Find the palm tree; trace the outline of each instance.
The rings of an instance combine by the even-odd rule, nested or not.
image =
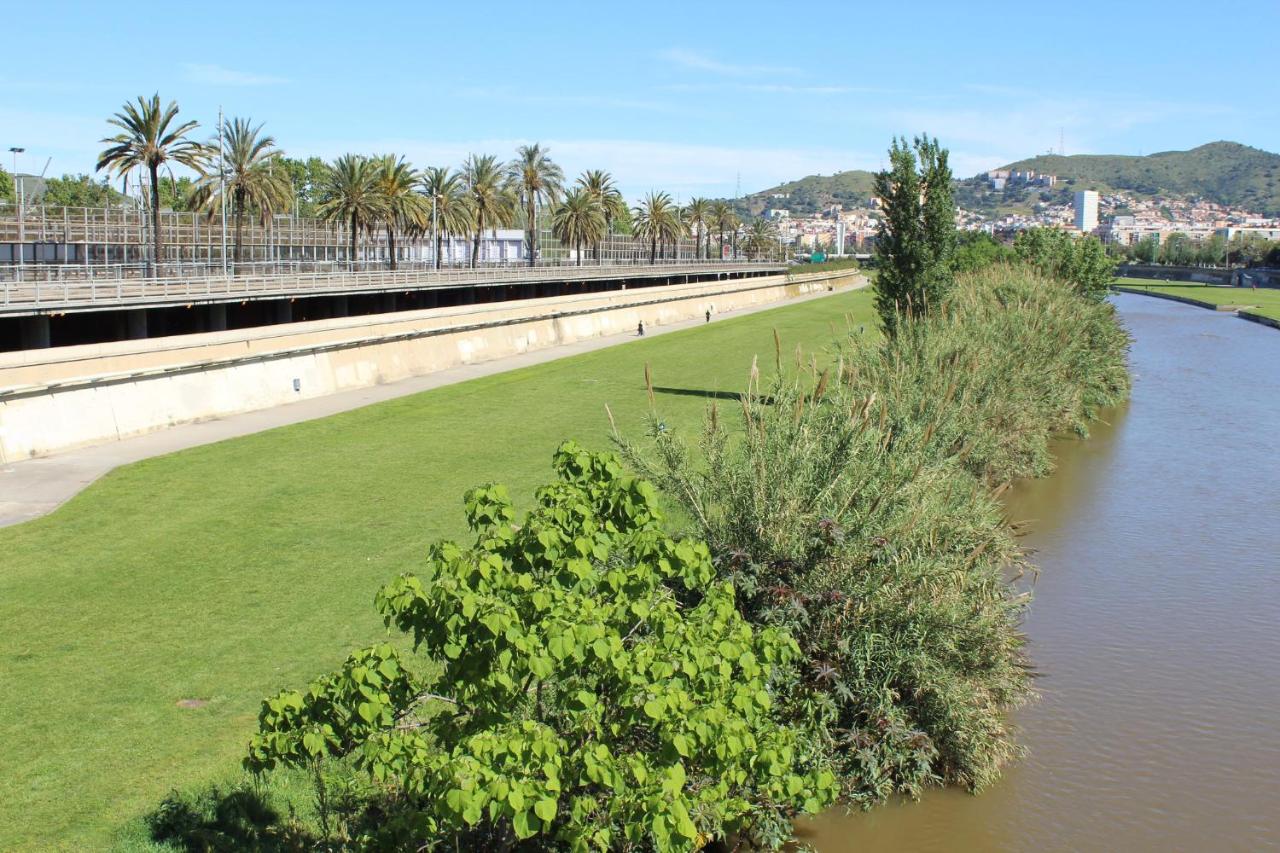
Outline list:
[[[441,254],[442,234],[455,235],[468,235],[471,225],[470,212],[467,203],[462,175],[445,167],[429,167],[423,173],[421,188],[427,201],[432,205],[431,215],[433,220],[435,248],[435,266],[438,270],[441,265]]]
[[[474,268],[477,264],[482,232],[487,229],[495,231],[500,226],[510,225],[514,221],[517,202],[515,194],[503,178],[503,172],[496,157],[489,155],[471,155],[464,166],[463,175],[473,236],[473,241],[470,266]]]
[[[222,143],[219,171],[213,171],[206,162],[194,187],[190,201],[192,208],[203,209],[210,218],[226,199],[232,209],[234,221],[234,261],[237,266],[242,258],[244,214],[255,210],[263,224],[278,210],[288,210],[293,198],[293,188],[280,152],[271,136],[261,135],[262,125],[254,127],[248,118],[236,118],[231,120]]]
[[[607,227],[604,211],[597,198],[581,187],[575,187],[566,194],[563,200],[553,211],[552,231],[563,244],[574,245],[577,265],[582,266],[582,244],[597,244],[602,239]]]
[[[681,228],[679,212],[668,193],[651,191],[633,211],[635,237],[642,242],[647,241],[650,247],[650,264],[656,263],[659,244],[664,244],[669,239],[677,239]]]
[[[691,199],[684,211],[684,220],[694,239],[694,248],[695,260],[700,254],[701,243],[704,235],[709,235],[709,226],[711,219],[711,204],[707,199],[696,197]]]
[[[124,175],[139,167],[146,168],[150,180],[153,246],[150,273],[154,273],[161,259],[162,241],[159,218],[160,208],[159,169],[170,160],[198,170],[206,156],[205,147],[185,137],[199,125],[193,120],[178,125],[175,120],[180,111],[175,100],[162,109],[157,92],[149,99],[139,95],[136,104],[128,101],[121,112],[108,119],[108,123],[121,129],[121,133],[100,141],[111,146],[99,154],[96,170],[110,168],[118,175]]]
[[[737,225],[736,217],[731,206],[723,200],[719,200],[712,203],[709,213],[709,221],[718,229],[718,246],[722,258],[725,236],[725,232],[732,229],[736,229]]]
[[[553,204],[561,193],[564,176],[560,167],[548,158],[548,149],[543,149],[539,144],[520,146],[517,150],[517,157],[507,167],[508,179],[515,190],[524,209],[528,234],[529,266],[535,266],[537,253],[537,208],[545,204]]]
[[[380,162],[358,155],[347,154],[338,158],[330,169],[317,211],[317,216],[323,220],[347,222],[350,228],[348,262],[354,270],[356,262],[357,236],[361,229],[369,230],[382,217],[382,202],[376,186]]]
[[[420,175],[401,157],[387,155],[377,160],[374,184],[388,241],[389,265],[392,270],[397,268],[395,237],[397,230],[420,232],[427,227],[430,217],[430,201],[417,191]]]
[[[605,220],[605,235],[612,232],[615,223],[626,218],[627,210],[625,202],[610,173],[603,170],[587,170],[577,180],[578,187],[590,195],[601,209]],[[599,239],[594,246],[594,258],[599,262],[601,248]]]
[[[749,259],[758,260],[763,254],[770,254],[777,245],[777,234],[770,221],[760,218],[751,222],[746,234],[746,249]]]

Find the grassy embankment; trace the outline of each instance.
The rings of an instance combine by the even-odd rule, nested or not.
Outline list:
[[[1151,280],[1135,278],[1122,278],[1117,281],[1118,286],[1146,292],[1168,294],[1203,303],[1206,307],[1231,306],[1247,310],[1253,313],[1280,321],[1280,290],[1211,286],[1189,283],[1156,282]]]
[[[426,542],[462,533],[459,495],[479,482],[500,478],[521,499],[545,479],[546,461],[560,440],[572,436],[593,447],[608,445],[603,405],[609,403],[622,428],[638,429],[647,406],[641,365],[651,363],[668,421],[697,424],[709,398],[743,387],[753,355],[768,364],[775,328],[787,346],[821,347],[847,319],[874,329],[869,291],[801,304],[460,384],[326,418],[137,463],[115,471],[48,517],[0,532],[0,621],[5,701],[0,704],[0,734],[6,756],[0,782],[0,849],[97,849],[108,845],[122,828],[140,841],[139,818],[172,789],[234,779],[262,697],[334,667],[350,650],[383,633],[370,602],[382,582],[419,562]],[[200,700],[200,708],[178,707],[183,699]]]

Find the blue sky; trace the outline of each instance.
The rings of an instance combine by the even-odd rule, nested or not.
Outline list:
[[[26,146],[19,170],[39,172],[51,156],[50,174],[91,171],[108,116],[126,99],[157,90],[210,130],[219,109],[260,121],[290,155],[331,157],[346,151],[404,153],[417,165],[458,163],[471,151],[509,156],[519,142],[543,141],[571,175],[591,166],[610,169],[631,198],[653,187],[681,195],[733,195],[739,174],[743,193],[806,174],[878,167],[892,135],[929,131],[951,149],[954,170],[962,176],[1058,147],[1061,128],[1067,153],[1148,153],[1228,139],[1271,150],[1280,149],[1280,107],[1273,56],[1252,34],[1280,32],[1280,3],[1046,3],[1015,3],[568,3],[177,3],[153,5],[14,3],[3,14],[4,61],[0,66],[0,148]]]

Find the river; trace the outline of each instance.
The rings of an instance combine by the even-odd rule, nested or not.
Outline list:
[[[868,813],[829,813],[800,827],[800,837],[824,853],[851,851],[1208,851],[1280,849],[1280,332],[1236,318],[1149,297],[1119,294],[1114,300],[1133,336],[1133,399],[1084,440],[1058,444],[1059,468],[1051,478],[1021,484],[1009,498],[1010,518],[1034,521],[1025,542],[1040,570],[1026,627],[1042,697],[1016,715],[1028,755],[978,797],[954,790],[931,790],[920,802],[898,801]]]

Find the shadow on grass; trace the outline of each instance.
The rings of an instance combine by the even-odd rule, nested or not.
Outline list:
[[[191,851],[293,851],[314,849],[319,842],[291,816],[283,817],[257,790],[246,785],[227,788],[214,787],[196,794],[171,793],[146,819],[151,840],[172,849]]]
[[[743,394],[739,392],[723,391],[714,391],[702,389],[695,389],[655,386],[653,390],[655,394],[663,394],[677,396],[685,396],[702,397],[707,399],[722,400],[737,402],[741,401]],[[757,402],[767,405],[773,405],[773,398],[769,396],[756,397]]]

